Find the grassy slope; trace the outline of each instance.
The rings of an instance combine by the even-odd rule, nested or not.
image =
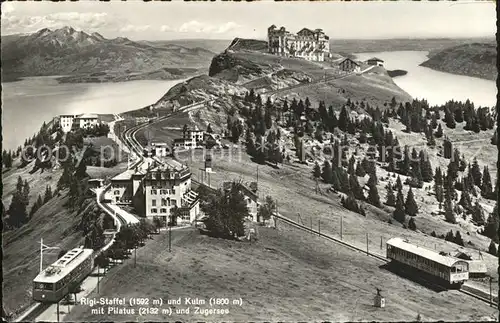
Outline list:
[[[99,295],[94,293],[89,297],[142,297],[170,299],[181,297],[196,297],[208,300],[209,297],[226,297],[232,299],[242,298],[242,306],[230,305],[228,315],[156,315],[143,316],[140,320],[218,321],[222,320],[239,321],[278,321],[309,321],[313,320],[352,321],[360,320],[391,321],[414,320],[419,312],[425,320],[477,320],[490,316],[494,318],[495,310],[454,290],[438,294],[422,286],[395,275],[379,267],[381,263],[362,254],[350,251],[282,224],[277,229],[259,228],[259,241],[254,243],[229,241],[206,237],[192,230],[174,232],[172,254],[164,247],[168,242],[168,234],[164,233],[156,237],[137,252],[137,268],[133,268],[133,261],[129,260],[122,266],[116,267],[103,279]],[[97,320],[122,321],[135,320],[138,315],[91,315],[89,307],[78,305],[66,319],[70,321],[93,321]],[[382,289],[388,303],[384,309],[373,308],[373,299],[376,287]]]
[[[75,230],[75,226],[79,223],[80,219],[75,212],[69,212],[64,205],[67,199],[64,197],[67,191],[63,191],[60,196],[55,197],[40,208],[34,215],[30,222],[22,227],[2,234],[3,246],[3,270],[4,280],[3,284],[4,306],[9,313],[27,306],[32,302],[31,295],[32,281],[39,272],[39,259],[40,238],[44,238],[44,244],[51,246],[56,246],[66,250],[76,247],[82,243],[82,234]],[[44,253],[44,267],[56,261],[59,250]]]
[[[429,248],[451,252],[457,249],[458,245],[428,236],[434,230],[437,234],[445,233],[451,229],[461,231],[465,241],[471,241],[483,250],[487,250],[489,239],[470,229],[470,234],[458,225],[449,224],[444,222],[441,217],[434,217],[424,210],[416,218],[417,228],[424,230],[427,234],[404,229],[397,223],[391,225],[387,223],[391,216],[391,207],[383,210],[367,205],[368,213],[366,218],[343,208],[340,204],[340,195],[326,192],[329,185],[319,184],[323,194],[314,194],[315,183],[310,176],[313,167],[297,164],[283,166],[277,169],[267,166],[259,166],[259,187],[261,199],[268,194],[278,200],[280,212],[294,220],[298,220],[298,213],[305,224],[318,228],[318,221],[321,221],[321,230],[332,234],[336,236],[340,236],[340,216],[343,215],[343,221],[344,239],[366,249],[366,233],[369,232],[369,249],[384,254],[386,241],[392,237],[399,236],[405,236],[415,243]],[[214,174],[210,176],[211,186],[218,186],[224,181],[239,179],[247,182],[256,180],[257,164],[250,161],[244,151],[239,154],[235,150],[229,158],[228,151],[212,153]],[[483,252],[483,256],[488,267],[489,273],[496,278],[497,258]],[[199,151],[191,161],[182,154],[186,163],[191,162],[192,169],[198,169],[202,167],[203,161]],[[381,201],[385,201],[385,186],[388,181],[380,181],[378,188]],[[475,248],[466,250],[477,258],[478,254]],[[426,198],[427,202],[436,205],[434,196]],[[195,179],[201,179],[197,170],[193,175]],[[417,202],[421,205],[420,198],[423,194],[417,193]],[[378,177],[382,177],[384,172],[378,169]],[[367,182],[368,175],[359,183]],[[380,247],[380,241],[381,237],[383,242],[382,251]]]
[[[62,191],[60,195],[55,197],[37,211],[26,225],[18,229],[2,233],[3,246],[3,266],[4,282],[3,286],[4,300],[4,306],[8,312],[13,313],[29,305],[31,301],[31,281],[37,275],[39,268],[39,246],[40,238],[44,238],[44,243],[51,246],[58,246],[64,249],[69,249],[77,246],[82,242],[81,233],[75,230],[75,225],[80,221],[75,212],[70,212],[64,205],[66,201],[66,191]],[[30,203],[28,207],[28,212],[40,193],[43,199],[46,185],[50,185],[53,192],[57,186],[57,182],[62,173],[62,169],[39,171],[33,174],[28,173],[33,167],[33,162],[22,169],[18,169],[19,160],[15,160],[13,168],[2,173],[3,187],[3,195],[2,200],[7,210],[19,176],[30,183]],[[112,168],[88,167],[87,172],[92,178],[108,176],[112,177],[126,169],[126,161]],[[58,251],[44,254],[44,267],[56,260]]]
[[[18,159],[13,162],[13,167],[2,174],[3,188],[2,203],[8,208],[14,192],[16,188],[17,180],[20,175],[24,182],[24,179],[28,181],[30,188],[30,206],[34,203],[40,194],[43,198],[47,184],[48,186],[49,184],[54,192],[58,180],[62,173],[62,169],[54,170],[44,170],[43,174],[40,170],[32,174],[30,172],[34,166],[34,161],[22,168],[17,168],[20,163]]]

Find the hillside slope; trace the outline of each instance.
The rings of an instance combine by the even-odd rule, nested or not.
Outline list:
[[[157,314],[145,313],[144,320],[165,321],[325,321],[413,321],[419,314],[426,320],[490,320],[495,317],[495,309],[456,291],[442,292],[438,298],[433,290],[398,276],[383,268],[382,263],[374,259],[297,230],[279,221],[277,229],[258,227],[259,239],[255,242],[239,242],[210,238],[192,230],[172,231],[172,252],[165,249],[168,239],[168,234],[157,235],[142,248],[137,251],[137,267],[131,259],[112,269],[103,279],[99,294],[94,292],[88,297],[123,297],[127,299],[144,295],[154,299],[163,298],[163,309],[172,307],[172,315],[167,315],[160,310]],[[123,315],[115,313],[93,314],[87,305],[76,305],[65,319],[69,321],[130,321],[137,317],[138,306],[126,307],[129,312]],[[373,306],[374,288],[381,288],[387,300],[387,307],[377,311]],[[209,297],[222,297],[230,299],[230,305],[208,306]],[[196,312],[197,306],[203,310],[220,308],[229,310],[226,314],[208,313],[204,315]],[[184,297],[203,300],[205,304],[185,304]],[[174,300],[182,298],[181,304],[167,305],[167,300]],[[234,305],[233,299],[242,301],[241,305]],[[178,313],[189,308],[190,312]]]
[[[17,313],[31,303],[32,281],[39,271],[40,257],[40,238],[44,238],[44,244],[51,246],[59,246],[63,251],[79,246],[82,242],[82,233],[75,228],[81,219],[73,212],[69,212],[64,205],[67,201],[64,192],[60,196],[56,196],[40,208],[33,216],[27,224],[19,228],[2,234],[3,264],[3,305],[9,314]],[[56,260],[59,250],[44,252],[44,268]]]
[[[79,77],[63,78],[62,82],[93,82],[123,80],[123,76],[131,76],[136,79],[140,78],[173,79],[183,76],[194,75],[206,69],[213,53],[203,48],[188,48],[177,45],[159,45],[135,42],[125,38],[107,39],[98,33],[88,34],[82,31],[77,31],[70,27],[66,27],[52,31],[46,28],[32,34],[2,37],[2,75],[4,79],[11,80],[19,77],[55,75],[70,75]],[[152,74],[155,70],[163,73]]]
[[[477,77],[490,80],[496,80],[497,74],[496,62],[497,54],[496,45],[493,43],[472,43],[448,48],[431,54],[429,59],[420,65],[448,73]]]
[[[213,58],[207,76],[199,76],[177,85],[170,89],[153,107],[158,108],[173,106],[178,106],[209,98],[216,99],[222,105],[232,105],[230,97],[236,94],[240,95],[252,89],[257,93],[279,99],[307,96],[311,102],[325,101],[339,106],[345,103],[349,97],[352,100],[363,100],[367,102],[388,102],[394,97],[401,102],[410,101],[411,97],[394,83],[384,68],[378,67],[372,69],[361,75],[341,75],[333,62],[315,62],[294,58],[280,57],[263,52],[263,42],[255,40],[241,39],[237,38],[231,44],[227,50]]]

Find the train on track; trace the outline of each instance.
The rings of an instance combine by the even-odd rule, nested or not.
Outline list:
[[[444,287],[455,288],[459,288],[463,283],[469,279],[469,266],[468,262],[457,258],[441,255],[438,253],[412,244],[401,238],[393,238],[387,241],[387,258],[391,260],[391,264],[406,272],[436,283]]]
[[[71,292],[72,288],[78,284],[91,273],[94,267],[94,250],[81,247],[71,250],[51,265],[44,269],[41,273],[37,275],[33,281],[33,300],[44,303],[56,303],[62,299]]]

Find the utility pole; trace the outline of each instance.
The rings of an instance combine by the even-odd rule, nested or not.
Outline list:
[[[341,214],[340,223],[340,239],[343,240],[343,218]]]
[[[489,297],[490,302],[490,306],[492,306],[492,278],[490,275],[489,279],[490,295],[490,299]]]
[[[310,226],[311,232],[313,230],[312,223],[312,216],[310,216]]]
[[[171,252],[171,226],[169,226],[169,245],[168,243],[169,248],[169,252]]]
[[[383,242],[382,237],[381,235],[380,244],[380,248],[382,251],[383,247]]]
[[[60,310],[59,309],[59,305],[60,301],[58,301],[57,304],[57,322],[60,322],[59,315]]]
[[[257,190],[258,192],[258,188],[259,184],[258,186],[259,178],[259,168],[257,164],[256,180],[257,184]]]
[[[368,247],[369,242],[368,237],[368,233],[366,233],[366,248],[367,246],[366,251],[367,255],[369,255],[369,245]]]
[[[278,218],[277,217],[279,213],[278,212],[278,203],[276,200],[276,216],[274,218],[274,227],[276,230],[277,226],[277,222]]]
[[[40,243],[40,274],[43,270],[43,251],[48,250],[61,249],[58,247],[51,247],[43,244],[43,238],[41,238]]]
[[[320,227],[320,220],[318,220],[318,235],[321,236]]]

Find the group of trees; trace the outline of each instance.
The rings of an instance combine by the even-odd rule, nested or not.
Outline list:
[[[9,208],[6,214],[4,214],[4,226],[8,229],[12,229],[20,227],[28,222],[29,218],[27,210],[29,203],[29,198],[30,188],[29,184],[27,180],[22,180],[20,175],[17,180],[16,189],[12,197],[12,200]]]
[[[447,235],[442,234],[438,236],[434,230],[431,234],[432,237],[434,237],[446,240],[444,241],[449,241],[459,245],[461,246],[465,246],[464,242],[461,235],[459,231],[457,230],[455,235],[451,229],[450,231],[445,234]]]
[[[3,150],[2,155],[2,163],[3,167],[7,169],[12,167],[13,161],[17,156],[15,151],[9,150],[10,151]]]
[[[53,196],[54,195],[50,186],[51,185],[47,185],[46,188],[43,199],[42,196],[39,194],[37,199],[33,205],[31,209],[29,214],[29,218],[31,218],[36,211],[42,206],[50,200]]]
[[[205,223],[206,229],[214,236],[229,239],[236,239],[244,234],[244,220],[249,214],[247,206],[242,189],[242,184],[239,182],[232,182],[230,186],[213,192],[203,188],[198,191],[201,201],[201,208],[207,216]]]
[[[100,123],[91,127],[85,128],[82,129],[83,135],[87,137],[98,137],[107,136],[110,131],[109,124]]]
[[[386,201],[385,205],[394,206],[395,208],[393,212],[393,218],[397,221],[404,224],[406,220],[406,215],[414,217],[418,214],[419,210],[418,206],[416,203],[413,191],[411,185],[409,189],[405,201],[404,196],[402,189],[402,183],[399,175],[394,186],[390,182],[386,187],[387,192]],[[411,229],[414,230],[417,228],[413,219],[412,224],[409,223]],[[397,191],[396,196],[394,195],[394,191]]]
[[[120,231],[115,236],[115,241],[112,246],[108,249],[104,255],[105,256],[112,259],[122,260],[128,258],[132,250],[142,246],[145,244],[145,240],[149,238],[153,233],[157,231],[152,223],[142,218],[139,223],[122,226]]]
[[[84,234],[85,240],[84,244],[85,248],[91,248],[95,250],[98,250],[104,246],[105,242],[104,230],[103,225],[103,220],[107,215],[103,212],[96,206],[92,204],[83,206],[80,212],[81,220],[78,226],[79,230]]]
[[[494,125],[494,119],[488,107],[481,107],[475,108],[473,103],[467,99],[465,102],[451,100],[440,106],[437,109],[444,111],[444,121],[448,128],[455,128],[456,123],[466,122],[464,129],[467,130],[471,130],[477,133],[489,129],[493,129]]]

